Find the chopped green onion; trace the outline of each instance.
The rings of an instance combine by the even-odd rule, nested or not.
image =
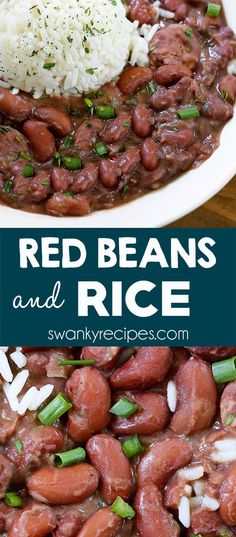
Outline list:
[[[103,156],[108,154],[109,152],[107,145],[103,142],[100,142],[96,144],[95,147],[96,152],[99,156]]]
[[[11,190],[13,185],[13,181],[14,180],[10,179],[6,181],[5,180],[3,187],[3,192],[5,193],[9,193]]]
[[[218,384],[225,383],[236,379],[236,356],[229,359],[217,362],[212,363],[212,371],[214,379]]]
[[[27,178],[32,177],[34,173],[34,169],[32,165],[25,165],[23,168],[22,173],[25,178]]]
[[[23,500],[20,495],[16,492],[9,492],[4,494],[4,503],[11,507],[22,507],[23,503]]]
[[[92,108],[93,107],[93,103],[89,98],[85,98],[84,101],[85,105],[89,108]]]
[[[44,64],[43,67],[45,69],[50,70],[54,67],[55,67],[56,64],[54,63],[48,63],[48,62]]]
[[[8,126],[4,125],[0,125],[0,132],[2,133],[6,133],[10,131],[12,129]]]
[[[137,404],[130,401],[124,397],[121,397],[112,407],[110,410],[111,413],[117,415],[115,416],[127,418],[134,414],[138,409],[139,408]]]
[[[32,158],[27,152],[23,151],[19,152],[19,157],[20,157],[26,160],[31,161],[32,159]]]
[[[80,157],[66,156],[62,158],[63,166],[64,164],[65,168],[71,171],[74,171],[82,168],[82,162]]]
[[[195,118],[200,116],[200,114],[199,110],[195,107],[191,107],[177,111],[177,113],[180,119],[185,120]]]
[[[72,450],[66,452],[60,453],[56,453],[54,457],[54,462],[56,466],[62,468],[62,467],[66,467],[80,462],[84,461],[86,457],[86,453],[84,449],[80,447],[79,447]]]
[[[224,425],[226,425],[227,426],[232,424],[235,418],[235,415],[233,414],[229,414],[226,419],[224,423]]]
[[[15,440],[15,445],[18,453],[20,456],[23,450],[23,444],[20,440],[16,439],[18,440]]]
[[[59,166],[63,165],[62,164],[62,157],[60,153],[58,152],[57,151],[54,155],[53,160],[53,164],[55,164]]]
[[[114,107],[109,105],[98,105],[100,106],[95,106],[95,112],[98,117],[102,119],[113,119],[115,116],[116,115]]]
[[[184,31],[184,34],[189,38],[191,38],[193,35],[193,31],[191,27],[187,27]]]
[[[221,5],[213,3],[208,3],[207,10],[207,15],[211,17],[218,17],[220,13],[221,9]]]
[[[64,148],[70,148],[73,143],[73,137],[70,135],[69,135],[64,139],[63,144]]]
[[[127,503],[120,497],[118,496],[114,502],[111,506],[110,509],[116,514],[120,517],[129,519],[129,520],[135,517],[135,512],[131,506]]]
[[[125,454],[128,458],[131,458],[136,455],[143,452],[144,450],[142,444],[141,444],[137,435],[134,435],[134,436],[124,442],[122,446],[123,450]]]
[[[94,360],[90,359],[92,360],[60,360],[58,363],[59,366],[76,365],[91,365],[97,362]]]
[[[151,81],[147,84],[146,88],[149,94],[152,95],[154,92],[155,94],[155,92],[157,88],[157,83],[156,85],[155,81]]]
[[[64,394],[60,392],[47,406],[40,411],[37,417],[43,424],[44,425],[51,425],[64,414],[69,410],[72,408],[72,404],[67,400]]]

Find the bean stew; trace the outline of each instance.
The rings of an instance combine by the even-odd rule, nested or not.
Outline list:
[[[219,0],[209,4],[206,0],[161,0],[162,15],[157,22],[157,13],[150,0],[130,0],[127,4],[127,15],[132,21],[137,20],[142,31],[155,31],[149,43],[149,66],[127,66],[116,82],[109,83],[94,93],[77,97],[46,97],[36,100],[22,92],[16,94],[5,88],[0,87],[0,198],[2,202],[16,208],[57,216],[82,216],[99,209],[106,209],[135,198],[153,189],[157,189],[180,174],[199,165],[209,157],[219,145],[221,129],[233,115],[233,107],[236,97],[236,77],[227,70],[228,64],[235,56],[235,36],[226,23],[223,10]]]
[[[233,537],[236,533],[236,347],[148,347],[130,348],[108,347],[40,348],[26,347],[16,348],[1,348],[0,437],[0,536],[6,537]]]

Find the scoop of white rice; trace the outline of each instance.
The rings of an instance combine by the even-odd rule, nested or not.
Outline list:
[[[147,64],[148,45],[145,40],[139,36],[136,23],[132,23],[127,19],[125,7],[120,0],[53,0],[1,0],[0,32],[0,77],[12,86],[27,92],[33,92],[35,97],[41,96],[43,92],[50,94],[66,94],[83,93],[97,88],[117,77],[121,73],[131,53],[131,63]]]

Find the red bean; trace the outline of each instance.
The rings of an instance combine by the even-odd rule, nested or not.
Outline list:
[[[128,12],[129,17],[131,21],[135,21],[138,20],[140,27],[144,24],[148,24],[153,25],[156,19],[157,19],[157,15],[154,9],[150,3],[149,0],[130,0],[128,6],[129,11]]]
[[[222,424],[225,428],[234,430],[236,427],[236,381],[227,384],[221,396],[220,407],[220,412]]]
[[[225,75],[220,84],[220,90],[223,95],[223,97],[227,100],[232,103],[234,103],[236,98],[236,79],[234,75]]]
[[[164,429],[169,419],[169,409],[167,403],[166,397],[156,392],[145,392],[141,393],[135,392],[126,392],[124,395],[127,399],[138,404],[139,408],[132,416],[127,419],[118,417],[115,418],[112,423],[112,429],[115,434],[122,435],[130,434],[145,435],[149,435],[157,433]]]
[[[159,487],[163,486],[175,472],[178,469],[187,465],[191,461],[192,455],[192,450],[188,442],[177,437],[170,437],[170,438],[155,441],[142,456],[137,468],[137,478],[140,485],[150,482],[154,483]]]
[[[236,526],[236,465],[235,463],[230,466],[227,475],[221,487],[220,492],[220,513],[223,520],[228,526]]]
[[[164,128],[160,130],[160,134],[158,136],[158,140],[159,140],[161,144],[166,144],[173,147],[182,149],[186,148],[193,143],[194,135],[192,129],[188,128],[183,128],[179,130],[175,131],[172,130],[164,127]]]
[[[124,453],[120,442],[115,438],[107,434],[101,434],[93,437],[86,443],[86,450],[93,466],[98,470],[100,477],[100,491],[104,501],[108,504],[112,504],[118,496],[122,497],[125,501],[129,498],[132,488],[132,480],[130,464]]]
[[[131,173],[136,169],[140,162],[140,153],[138,148],[134,146],[130,146],[127,150],[116,159],[115,163],[121,175],[127,175]]]
[[[216,95],[210,95],[206,104],[202,107],[201,112],[201,114],[212,119],[221,120],[219,121],[224,121],[224,122],[232,118],[233,114],[233,106],[227,102],[225,102],[220,98]]]
[[[199,507],[192,510],[191,515],[191,531],[196,535],[200,534],[205,535],[208,537],[217,537],[220,535],[225,535],[225,537],[230,537],[229,531],[225,525],[218,511],[210,511],[201,507]]]
[[[168,482],[165,489],[164,498],[164,503],[167,508],[177,510],[180,503],[182,497],[186,495],[185,489],[186,485],[186,481],[182,478],[177,475],[174,475]]]
[[[118,85],[123,94],[127,95],[135,93],[139,89],[146,85],[152,80],[153,76],[153,72],[151,68],[147,67],[132,67],[125,70],[121,75],[118,82]]]
[[[143,390],[150,387],[163,380],[166,376],[172,363],[172,353],[169,347],[140,347],[135,356],[133,356],[125,363],[120,367],[114,371],[110,378],[112,388],[117,389],[136,389]]]
[[[101,136],[104,141],[109,144],[123,141],[128,135],[130,131],[131,121],[130,113],[124,112],[120,114],[119,113],[118,117],[108,122]]]
[[[56,525],[56,519],[51,508],[40,504],[34,503],[17,513],[14,518],[9,530],[8,535],[10,537],[17,537],[21,536],[28,537],[45,537],[52,532]]]
[[[42,170],[33,177],[31,178],[27,178],[20,174],[17,174],[14,178],[14,185],[13,190],[15,194],[23,196],[27,200],[33,202],[39,202],[43,200],[47,197],[50,190],[50,173],[46,170]]]
[[[142,143],[141,148],[141,160],[143,165],[147,170],[151,171],[155,170],[158,166],[160,162],[160,147],[152,138],[148,138]]]
[[[73,197],[63,193],[58,192],[53,194],[46,202],[45,207],[47,213],[53,216],[84,216],[90,213],[90,206],[88,201],[85,196],[80,195]]]
[[[45,162],[51,159],[55,152],[56,148],[54,136],[52,134],[48,129],[43,122],[38,121],[34,120],[29,120],[24,123],[23,128],[23,133],[28,139],[39,162]]]
[[[0,113],[6,116],[11,118],[13,121],[18,122],[25,121],[29,117],[31,113],[32,107],[29,100],[27,100],[22,97],[17,95],[13,95],[10,90],[0,87]]]
[[[105,188],[109,188],[111,189],[116,187],[119,181],[117,170],[116,166],[115,161],[103,159],[102,158],[99,164],[99,179],[102,184]]]
[[[3,444],[13,435],[17,427],[19,420],[19,416],[16,412],[12,411],[10,406],[7,401],[3,399],[3,395],[2,393],[0,404],[0,443]]]
[[[67,170],[63,168],[59,167],[53,167],[51,173],[51,181],[52,187],[55,192],[65,192],[69,191],[71,183],[72,183],[73,179],[73,174]]]
[[[59,510],[56,514],[58,521],[58,526],[56,530],[53,534],[53,537],[74,537],[80,529],[82,525],[81,514],[76,508],[67,507],[65,508],[59,508]]]
[[[200,40],[194,33],[190,36],[187,35],[188,25],[171,24],[157,31],[152,39],[150,43],[150,51],[151,49],[150,58],[155,65],[174,63],[177,61],[182,63],[192,70],[197,67],[200,57],[201,48],[200,47]]]
[[[73,466],[63,468],[49,467],[44,467],[34,472],[27,480],[27,487],[30,494],[33,498],[44,503],[49,503],[55,505],[62,505],[79,503],[96,491],[98,484],[98,475],[96,469],[90,465],[85,463],[81,463]]]
[[[208,346],[204,347],[186,347],[191,353],[194,356],[201,358],[205,360],[213,361],[217,361],[223,359],[236,355],[236,347],[213,347]]]
[[[157,487],[153,483],[149,483],[139,488],[135,496],[134,507],[136,514],[136,524],[139,536],[142,537],[178,537],[180,534],[180,529],[172,514],[171,514],[164,508],[161,494]]]
[[[104,508],[97,511],[87,519],[79,533],[78,532],[77,537],[115,537],[118,533],[120,529],[123,521],[108,508]]]
[[[176,385],[178,394],[177,407],[171,422],[170,427],[175,433],[189,435],[198,433],[208,427],[211,423],[216,412],[217,396],[217,389],[213,378],[211,369],[209,365],[201,360],[192,358],[188,361],[181,365],[176,376]]]
[[[98,166],[94,163],[89,163],[82,170],[73,174],[73,182],[71,187],[71,191],[74,193],[80,193],[90,189],[96,182],[98,178]]]
[[[141,137],[145,137],[150,136],[154,123],[154,114],[152,110],[145,105],[143,104],[139,104],[134,107],[132,118],[133,126],[133,127],[136,134]]]
[[[97,432],[99,432],[108,425],[110,418],[109,411],[111,403],[110,390],[107,382],[104,376],[97,368],[85,367],[84,368],[75,370],[66,384],[66,391],[69,398],[73,404],[73,408],[69,413],[67,426],[69,434],[75,442],[83,442],[89,439],[90,436]]]
[[[67,136],[72,130],[73,126],[70,118],[67,114],[49,106],[44,106],[39,108],[36,108],[34,112],[34,116],[39,120],[46,123],[48,126],[57,136],[62,137]]]
[[[179,80],[184,76],[192,77],[192,71],[188,67],[183,64],[179,62],[175,63],[172,63],[165,65],[160,66],[154,74],[154,77],[157,83],[162,85],[166,85],[171,84],[178,81]]]
[[[1,499],[4,495],[8,487],[13,475],[13,467],[10,461],[2,454],[0,454],[0,497]]]
[[[78,128],[75,134],[74,139],[74,145],[78,147],[80,151],[82,151],[86,153],[92,151],[97,139],[99,133],[102,129],[104,125],[103,121],[98,118],[90,118],[89,120],[85,120]]]
[[[93,367],[103,368],[101,369],[108,370],[112,369],[118,359],[122,349],[121,347],[83,347],[82,354],[80,358],[86,360],[90,359],[97,360]]]

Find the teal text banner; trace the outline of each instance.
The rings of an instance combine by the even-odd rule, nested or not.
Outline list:
[[[79,345],[172,345],[176,346],[191,345],[236,345],[236,230],[190,229],[105,230],[41,229],[1,229],[0,234],[0,345],[56,346]]]

